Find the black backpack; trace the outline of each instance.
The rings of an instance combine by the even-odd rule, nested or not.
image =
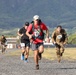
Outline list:
[[[40,35],[37,37],[33,36],[32,38],[34,39],[38,38],[42,40],[44,40],[44,38],[45,34],[41,28],[40,24],[41,22],[41,20],[39,20],[39,26],[40,30],[42,33],[42,35]],[[34,27],[34,22],[33,21],[31,22],[32,26],[32,32],[33,32],[35,28]]]

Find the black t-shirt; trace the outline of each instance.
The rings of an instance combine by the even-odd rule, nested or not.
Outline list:
[[[26,29],[24,27],[20,29],[19,32],[21,34],[23,34],[22,38],[21,36],[21,41],[29,41],[29,38],[26,34]]]

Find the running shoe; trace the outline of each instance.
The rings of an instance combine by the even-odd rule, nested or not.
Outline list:
[[[21,60],[24,60],[24,55],[21,54]]]
[[[25,63],[28,63],[28,60],[24,60]]]
[[[36,65],[36,70],[39,70],[39,65]]]

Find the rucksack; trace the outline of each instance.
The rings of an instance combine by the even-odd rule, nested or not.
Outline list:
[[[42,34],[43,35],[39,35],[38,37],[33,36],[32,38],[34,39],[38,38],[42,40],[44,40],[44,38],[45,34],[41,28],[40,24],[41,22],[41,21],[40,19],[39,27]],[[31,22],[32,26],[32,33],[35,29],[34,26],[34,22],[33,21]]]

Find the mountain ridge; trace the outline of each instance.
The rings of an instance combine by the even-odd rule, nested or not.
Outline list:
[[[76,16],[75,18],[76,14],[76,0],[36,0],[38,1],[34,0],[0,0],[0,28],[3,29],[7,29],[5,30],[11,29],[18,28],[22,27],[26,20],[27,21],[31,22],[32,21],[32,17],[37,14],[41,17],[42,21],[47,25],[48,25],[49,28],[54,28],[58,25],[62,25],[63,27],[69,29],[67,30],[71,30],[72,28],[72,32],[73,34],[73,29],[76,30],[75,26],[76,27],[75,23],[76,25]]]

